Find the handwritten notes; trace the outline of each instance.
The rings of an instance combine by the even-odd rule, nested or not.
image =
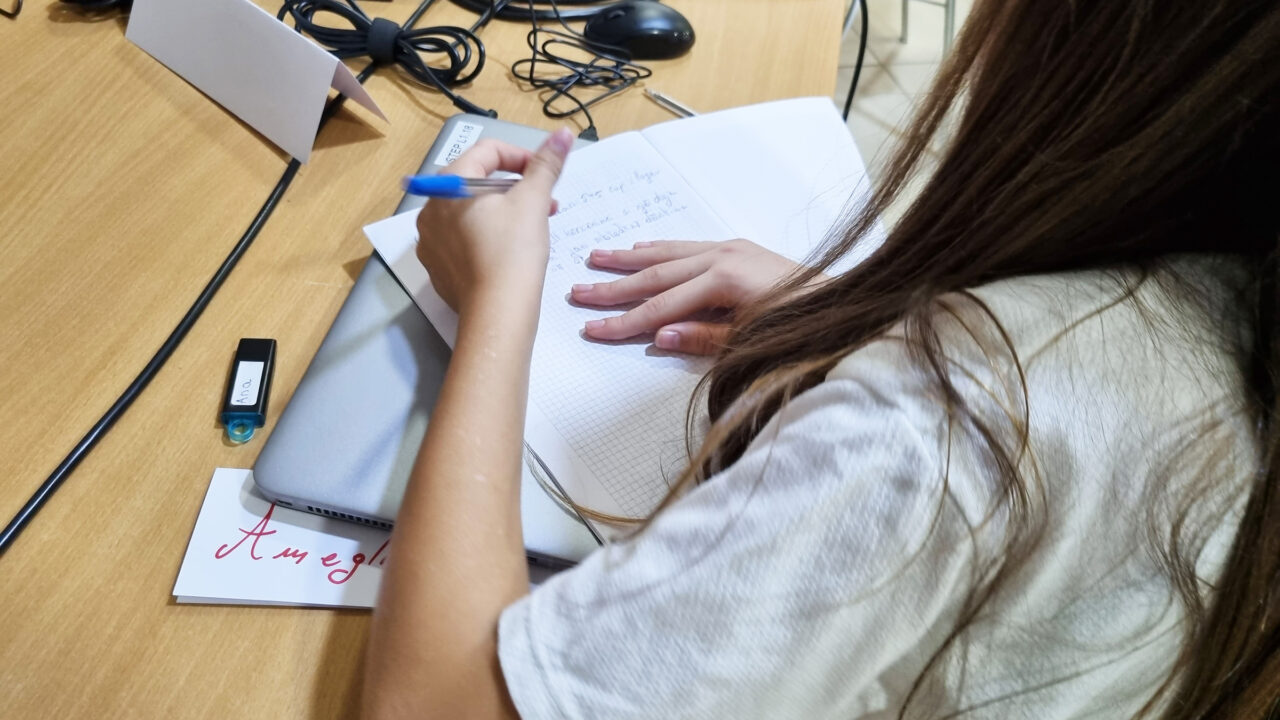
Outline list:
[[[250,470],[218,468],[213,475],[173,591],[179,603],[274,604],[373,608],[389,548],[389,532],[294,510],[271,503],[256,492]]]
[[[634,169],[620,178],[612,178],[605,186],[584,190],[563,202],[552,225],[553,239],[550,269],[563,272],[569,265],[583,265],[592,248],[606,246],[617,239],[673,217],[683,215],[690,207],[679,190],[666,189],[663,184],[665,179],[662,169]]]

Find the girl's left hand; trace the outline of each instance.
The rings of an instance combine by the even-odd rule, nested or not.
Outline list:
[[[593,250],[589,259],[593,267],[633,274],[610,282],[572,286],[571,299],[586,306],[603,307],[640,303],[623,314],[588,322],[583,334],[596,340],[620,340],[653,331],[657,348],[693,354],[718,354],[731,334],[731,323],[698,319],[697,314],[713,309],[735,311],[769,294],[783,278],[801,269],[796,263],[745,239],[717,242],[661,241],[636,243],[631,250]]]
[[[535,153],[498,141],[482,139],[446,168],[447,172],[469,178],[484,178],[497,171],[516,172],[524,176],[508,192],[462,200],[433,199],[419,213],[417,254],[430,275],[432,285],[449,306],[464,315],[480,297],[520,308],[538,307],[549,253],[548,215],[554,210],[551,193],[573,141],[570,130],[563,128],[553,133]]]

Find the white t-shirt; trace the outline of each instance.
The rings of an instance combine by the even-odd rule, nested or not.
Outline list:
[[[964,427],[952,428],[930,377],[910,357],[900,336],[889,336],[850,354],[817,386],[797,397],[764,429],[737,463],[684,496],[636,537],[606,546],[504,611],[499,628],[499,656],[511,697],[524,718],[892,718],[962,613],[976,574],[998,557],[1010,524],[1008,511],[990,513],[1001,490],[990,459]],[[1122,303],[1115,276],[1096,272],[1029,277],[993,284],[976,292],[1008,330],[1027,376],[1030,446],[1019,465],[1031,490],[1016,504],[1042,533],[1022,562],[918,686],[907,717],[1037,718],[1122,718],[1136,713],[1166,676],[1184,640],[1182,606],[1147,542],[1150,526],[1166,537],[1179,499],[1197,479],[1211,478],[1214,491],[1196,506],[1188,525],[1206,544],[1196,566],[1204,578],[1215,579],[1234,532],[1257,456],[1236,359],[1229,354],[1242,329],[1229,287],[1239,274],[1226,262],[1183,258],[1173,266],[1213,296],[1206,303],[1188,303],[1150,279]],[[972,409],[997,432],[1011,438],[1022,419],[1014,367],[976,306],[957,297],[939,325],[953,380]]]

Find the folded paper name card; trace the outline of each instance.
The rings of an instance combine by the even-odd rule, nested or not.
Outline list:
[[[329,89],[333,88],[386,120],[377,104],[341,61],[248,0],[134,0],[126,37],[298,160],[306,162],[312,149]]]
[[[173,592],[178,602],[191,603],[259,605],[297,605],[372,608],[389,551],[389,531],[359,525],[278,506],[257,493],[249,470],[218,468],[213,475],[188,546]]]

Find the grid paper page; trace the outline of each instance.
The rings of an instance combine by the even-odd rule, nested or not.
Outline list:
[[[658,351],[647,337],[617,344],[588,341],[580,335],[586,321],[622,312],[575,307],[566,298],[572,284],[615,280],[619,275],[594,270],[585,264],[591,248],[626,248],[639,241],[662,239],[720,240],[732,237],[731,231],[710,211],[677,173],[638,134],[626,134],[574,153],[555,191],[561,210],[551,220],[551,252],[531,370],[530,398],[625,515],[645,516],[667,492],[667,480],[679,472],[686,462],[685,416],[693,388],[709,365],[708,361]]]

